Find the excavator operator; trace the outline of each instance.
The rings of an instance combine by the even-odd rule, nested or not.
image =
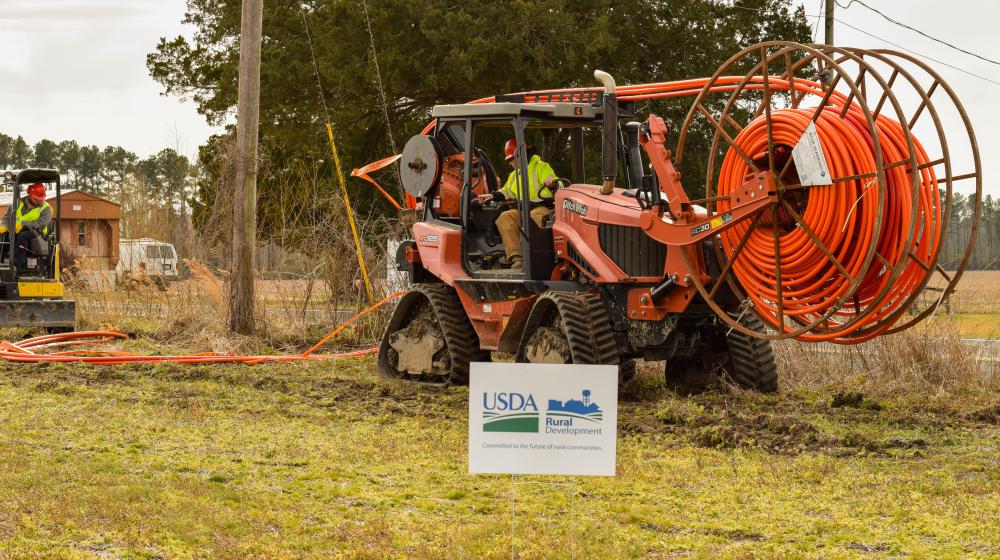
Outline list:
[[[27,268],[27,248],[36,237],[47,235],[52,218],[53,210],[46,200],[45,186],[41,183],[34,183],[27,190],[27,195],[17,202],[16,214],[13,263],[20,272]],[[7,224],[0,225],[0,234],[8,233]]]
[[[533,146],[525,145],[529,160],[527,167],[530,207],[529,212],[532,220],[541,228],[552,212],[553,190],[552,187],[557,178],[553,168],[536,154]],[[523,257],[521,247],[520,222],[520,210],[515,207],[500,214],[495,221],[502,240],[507,260],[511,270],[519,270],[523,268]],[[502,188],[496,191],[478,196],[479,202],[512,200],[520,202],[522,184],[521,171],[516,140],[512,138],[507,141],[504,147],[505,160],[511,165],[513,169]]]

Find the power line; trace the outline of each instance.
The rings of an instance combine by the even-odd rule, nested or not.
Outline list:
[[[820,16],[816,16],[816,20],[811,27],[811,37],[814,42],[818,42],[818,37],[816,36],[818,31],[818,23],[820,20]],[[819,0],[819,11],[822,12],[824,4],[825,4],[825,0]]]
[[[849,0],[847,5],[842,5],[839,0],[835,0],[838,6],[847,9],[854,3],[857,3],[871,11],[881,16],[892,23],[917,33],[927,38],[958,51],[996,65],[1000,65],[1000,62],[991,59],[961,48],[943,40],[937,38],[911,26],[894,19],[877,9],[870,6],[859,0]]]
[[[980,79],[993,84],[1000,86],[1000,82],[991,79],[945,62],[920,53],[908,48],[863,30],[848,23],[840,19],[834,18],[837,22],[868,36],[894,46],[917,56],[937,63],[963,73]]]
[[[919,57],[932,61],[952,69],[993,84],[1000,86],[1000,82],[994,80],[942,61],[923,54],[866,31],[835,17],[835,21],[870,37],[901,49]],[[761,13],[768,13],[761,9],[734,5],[729,7]],[[808,14],[804,14],[805,17],[813,17],[818,18],[823,17],[823,14],[812,15]]]

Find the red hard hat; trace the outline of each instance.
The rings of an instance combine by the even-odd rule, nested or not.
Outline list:
[[[28,187],[27,192],[29,196],[39,202],[44,200],[46,196],[46,189],[42,183],[35,183]]]
[[[512,138],[506,141],[504,148],[505,161],[509,161],[515,156],[517,148],[516,139]]]

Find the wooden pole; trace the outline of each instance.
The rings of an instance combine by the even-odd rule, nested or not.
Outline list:
[[[825,5],[825,45],[834,46],[834,14],[835,0],[826,0]]]
[[[248,335],[253,333],[255,324],[254,309],[254,282],[256,238],[256,191],[259,108],[261,47],[263,0],[243,0],[242,8],[237,119],[236,175],[233,203],[233,229],[231,271],[229,327],[232,331]]]

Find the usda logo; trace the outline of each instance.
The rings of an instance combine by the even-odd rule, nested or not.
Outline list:
[[[482,397],[483,410],[482,415],[484,432],[508,432],[539,433],[541,415],[533,395],[514,392],[483,392]],[[583,434],[593,435],[601,433],[599,426],[603,418],[603,412],[597,404],[591,401],[592,390],[583,388],[580,399],[549,399],[544,418],[545,433],[558,433],[574,435]],[[583,423],[582,428],[574,428],[575,423]]]
[[[488,393],[484,392],[482,396],[483,401],[483,432],[522,432],[537,433],[539,429],[539,411],[531,394],[524,395],[512,392]]]

